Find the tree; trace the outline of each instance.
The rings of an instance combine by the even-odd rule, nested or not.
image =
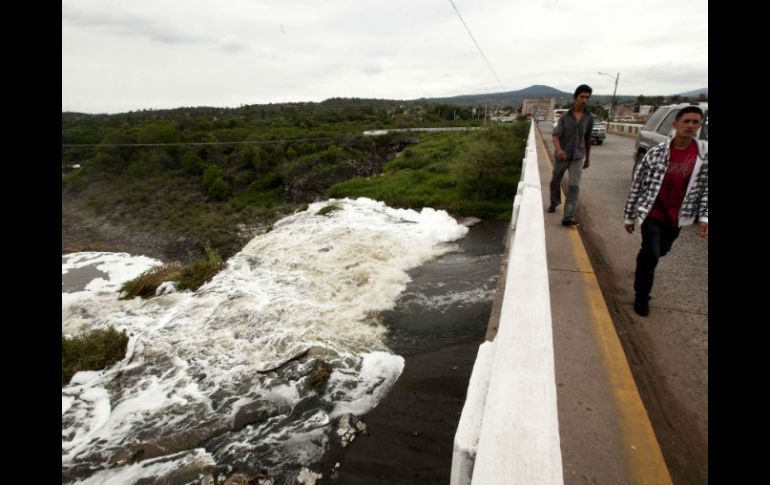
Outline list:
[[[157,122],[143,125],[138,129],[137,138],[138,143],[145,144],[174,143],[179,142],[180,138],[176,123],[170,122]]]
[[[225,200],[229,192],[229,187],[222,177],[217,177],[219,178],[214,179],[208,189],[208,194],[216,200]]]
[[[180,158],[180,165],[183,170],[189,174],[198,175],[202,173],[206,166],[204,161],[196,154],[194,150],[189,149],[185,149]]]

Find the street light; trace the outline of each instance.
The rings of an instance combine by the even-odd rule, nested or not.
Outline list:
[[[610,117],[610,121],[614,120],[616,108],[616,97],[617,87],[619,76],[619,72],[614,77],[612,74],[601,72],[597,73],[601,75],[606,75],[610,77],[615,79],[615,84],[612,99],[611,112]]]

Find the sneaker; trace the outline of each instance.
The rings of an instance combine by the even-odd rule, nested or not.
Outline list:
[[[554,213],[556,209],[556,206],[552,205],[551,205],[547,208],[547,212],[550,213]]]
[[[633,307],[635,312],[639,315],[646,318],[649,314],[649,296],[636,295]]]
[[[573,218],[562,219],[561,224],[564,226],[568,226],[577,225],[577,221]]]

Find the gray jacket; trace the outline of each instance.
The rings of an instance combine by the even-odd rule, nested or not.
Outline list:
[[[586,139],[590,140],[594,122],[594,118],[592,114],[586,110],[583,111],[583,115],[579,122],[576,118],[573,111],[574,107],[572,107],[560,117],[553,135],[558,137],[559,143],[566,154],[566,160],[582,160],[585,156],[585,147]],[[557,160],[556,156],[553,160]]]

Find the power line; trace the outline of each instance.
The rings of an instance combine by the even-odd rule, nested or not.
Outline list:
[[[163,146],[207,145],[227,145],[250,144],[285,143],[305,141],[323,141],[334,140],[340,137],[323,137],[319,138],[296,138],[290,139],[268,140],[237,141],[229,142],[180,142],[158,143],[125,143],[107,144],[103,143],[95,144],[62,144],[61,147],[140,147]]]
[[[459,11],[452,0],[449,0],[449,2],[453,7],[465,28],[471,38],[494,76],[501,88],[505,89],[499,78],[496,73],[486,56],[474,37],[471,31],[463,19]]]

